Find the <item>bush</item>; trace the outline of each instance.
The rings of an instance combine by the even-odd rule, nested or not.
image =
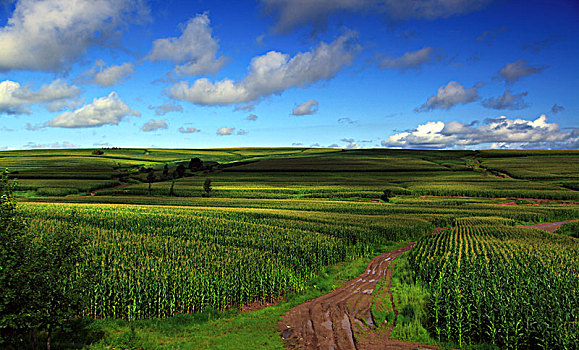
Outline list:
[[[572,222],[564,224],[558,228],[556,232],[560,234],[568,235],[575,238],[579,238],[579,222]]]

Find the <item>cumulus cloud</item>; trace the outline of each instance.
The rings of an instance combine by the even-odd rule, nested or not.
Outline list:
[[[234,133],[235,129],[236,128],[228,127],[222,127],[217,130],[217,135],[223,136],[227,135],[231,135]]]
[[[183,110],[182,106],[172,102],[168,102],[158,106],[153,106],[151,104],[148,108],[155,111],[155,115],[160,116],[162,116],[168,113],[173,112],[178,112],[182,113],[184,111]]]
[[[291,144],[293,145],[291,146],[301,146],[304,144],[300,142],[295,142]]]
[[[548,67],[544,66],[532,66],[528,65],[527,61],[523,59],[520,59],[511,63],[507,63],[504,67],[500,69],[499,74],[507,83],[511,84],[526,76],[539,73]]]
[[[509,89],[504,92],[504,94],[496,98],[493,97],[482,100],[482,105],[487,108],[501,110],[507,109],[510,110],[518,110],[526,108],[529,106],[523,99],[529,93],[524,92],[517,94],[511,94],[511,90]]]
[[[451,81],[445,86],[438,87],[437,94],[428,98],[426,103],[414,110],[417,112],[430,111],[436,109],[440,109],[447,110],[459,104],[465,104],[479,100],[478,89],[483,85],[480,83],[466,90],[463,85],[455,81]]]
[[[104,68],[101,65],[100,71],[96,72],[94,76],[94,84],[102,86],[113,86],[125,80],[131,76],[135,71],[135,66],[131,63],[124,63],[120,65],[114,65]]]
[[[201,105],[221,105],[236,104],[256,101],[263,97],[274,94],[281,94],[284,90],[294,87],[303,87],[322,80],[328,80],[332,78],[344,67],[352,62],[357,45],[353,44],[356,34],[352,32],[348,32],[329,44],[323,42],[311,51],[297,54],[293,57],[274,51],[255,57],[251,61],[248,75],[238,83],[228,78],[214,83],[205,78],[197,79],[191,87],[187,82],[181,81],[172,86],[168,91],[169,96],[175,99],[187,101]]]
[[[251,121],[256,121],[258,120],[258,116],[254,114],[251,114],[245,119]]]
[[[556,114],[560,112],[565,110],[565,107],[563,106],[559,106],[561,105],[554,104],[551,109],[552,113]]]
[[[64,100],[60,100],[52,102],[46,105],[46,109],[50,112],[61,112],[65,110],[74,109],[79,107],[84,104],[84,100],[81,98],[77,98],[79,99]]]
[[[141,0],[79,0],[75,1],[63,0],[46,0],[42,1],[22,0],[16,3],[14,11],[4,27],[0,28],[0,71],[23,70],[55,71],[68,68],[76,60],[86,53],[87,49],[92,46],[108,43],[118,32],[118,28],[125,23],[127,18],[144,18],[148,16],[148,10]]]
[[[296,107],[292,110],[292,115],[297,116],[310,115],[315,114],[318,110],[318,105],[319,107],[318,101],[314,100],[313,98],[302,103]]]
[[[344,138],[340,140],[348,144],[341,148],[351,149],[358,149],[362,147],[352,138]],[[334,145],[330,145],[329,148],[333,148]]]
[[[399,69],[403,71],[410,69],[417,68],[430,61],[434,59],[436,55],[433,54],[435,50],[433,47],[426,47],[416,51],[408,52],[399,57],[387,57],[381,60],[380,64],[380,68],[385,69]]]
[[[130,107],[119,98],[116,92],[111,92],[108,96],[94,99],[92,103],[84,106],[74,111],[61,114],[48,122],[47,125],[51,127],[74,128],[96,127],[106,125],[118,125],[122,119],[128,116],[140,116],[139,112],[130,109]]]
[[[202,131],[194,127],[190,127],[184,128],[186,127],[181,127],[177,130],[181,133],[197,133]]]
[[[217,58],[217,52],[219,48],[219,44],[213,37],[209,17],[205,14],[199,14],[189,20],[186,25],[181,27],[182,33],[180,37],[173,37],[154,40],[153,47],[147,58],[154,62],[163,61],[169,61],[177,65],[174,70],[177,74],[184,75],[198,75],[214,73],[223,67],[226,62],[224,57]]]
[[[494,119],[488,119],[479,125],[475,123],[464,123],[456,121],[445,123],[441,121],[422,124],[412,131],[398,133],[389,137],[380,144],[385,147],[420,148],[433,148],[437,149],[497,143],[515,143],[520,146],[525,145],[530,147],[543,145],[547,143],[554,144],[563,144],[570,141],[572,137],[572,132],[561,132],[558,123],[548,123],[544,114],[534,120],[510,119],[504,116]]]
[[[58,79],[49,84],[44,84],[36,92],[28,87],[22,86],[17,82],[6,80],[0,83],[0,114],[28,114],[30,105],[48,103],[61,102],[79,96],[81,92],[79,88],[73,85],[68,85],[63,79]]]
[[[167,129],[168,125],[165,119],[160,119],[162,120],[151,120],[145,123],[141,128],[142,131],[147,132],[154,131],[162,129]]]
[[[408,19],[412,18],[425,19],[445,18],[450,16],[468,13],[480,9],[492,0],[260,0],[265,12],[274,15],[276,19],[276,23],[273,29],[277,32],[286,33],[300,26],[311,24],[316,29],[325,27],[331,15],[339,12],[362,13],[378,13],[383,14],[392,19]]]

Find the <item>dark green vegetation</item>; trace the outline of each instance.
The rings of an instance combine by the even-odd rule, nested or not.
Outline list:
[[[33,344],[36,337],[40,332],[49,350],[53,333],[65,324],[67,319],[75,318],[82,309],[83,293],[90,284],[92,274],[87,273],[84,279],[76,279],[76,268],[83,260],[80,255],[84,237],[70,235],[74,227],[69,223],[75,221],[73,217],[67,217],[66,222],[58,227],[36,234],[27,227],[20,212],[15,210],[13,191],[14,185],[8,181],[7,174],[3,173],[0,179],[0,291],[0,347],[19,349],[25,340]]]
[[[579,222],[571,222],[569,223],[563,224],[557,231],[557,233],[561,234],[568,235],[575,238],[579,238]]]
[[[575,349],[579,347],[579,298],[576,292],[579,287],[579,243],[576,239],[537,230],[523,229],[505,225],[501,221],[491,218],[457,220],[453,229],[424,237],[410,254],[410,262],[420,282],[429,286],[431,294],[429,301],[429,329],[437,340],[454,340],[461,346],[472,343],[485,342],[507,348]]]
[[[523,304],[528,296],[543,301],[551,297],[565,310],[577,310],[577,297],[552,287],[549,295],[529,289],[531,285],[577,286],[576,238],[541,234],[513,228],[516,223],[546,222],[579,218],[579,193],[574,186],[579,176],[579,151],[480,151],[341,150],[299,149],[237,149],[209,150],[105,149],[102,154],[88,150],[13,151],[0,153],[0,168],[8,167],[18,184],[20,199],[19,212],[27,222],[26,232],[40,240],[65,232],[74,240],[86,242],[78,250],[80,261],[63,280],[71,286],[89,281],[79,315],[106,319],[93,325],[107,334],[97,347],[150,348],[214,348],[220,345],[210,337],[231,338],[231,343],[221,343],[224,348],[236,348],[235,333],[244,332],[244,347],[280,348],[282,344],[275,331],[277,317],[291,306],[283,304],[275,308],[240,314],[233,311],[248,304],[271,302],[312,291],[312,282],[337,264],[372,257],[399,242],[421,239],[409,258],[403,258],[394,279],[400,294],[400,328],[393,333],[402,339],[424,341],[454,341],[459,346],[483,341],[505,347],[547,346],[571,349],[577,336],[576,320],[564,320],[562,314],[535,316],[541,306]],[[505,316],[504,309],[519,310],[526,323],[527,334],[522,334],[510,320],[520,315],[503,320],[516,334],[497,328],[492,339],[487,328],[475,330],[474,319],[462,319],[469,312],[483,321],[483,328]],[[489,288],[504,288],[484,295],[500,301],[483,308],[476,301],[467,303],[474,309],[464,309],[464,293],[474,286],[459,284],[473,279]],[[490,259],[482,261],[477,251],[479,235]],[[539,259],[546,269],[535,274],[536,266],[525,261]],[[454,227],[448,231],[425,237],[435,227]],[[268,341],[255,333],[268,324]],[[200,344],[191,339],[203,334],[208,337]],[[564,329],[569,337],[555,336]],[[434,312],[446,312],[436,320]],[[385,307],[383,318],[388,318],[389,309]],[[446,294],[436,294],[439,285]],[[181,334],[188,342],[176,341]],[[561,265],[576,266],[565,271]],[[220,324],[224,328],[208,332]]]

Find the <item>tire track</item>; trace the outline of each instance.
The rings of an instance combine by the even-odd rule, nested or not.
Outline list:
[[[376,327],[371,313],[372,295],[378,281],[382,278],[386,279],[388,296],[394,301],[390,289],[390,278],[392,274],[393,261],[404,252],[408,251],[414,246],[415,241],[402,248],[382,254],[372,259],[363,273],[330,293],[299,305],[287,312],[278,323],[278,328],[288,347],[294,349],[326,349],[331,350],[354,349],[383,349],[387,348],[406,349],[415,349],[423,346],[415,344],[405,343],[388,339],[395,322],[380,340],[372,339],[360,341],[359,336],[362,331]]]

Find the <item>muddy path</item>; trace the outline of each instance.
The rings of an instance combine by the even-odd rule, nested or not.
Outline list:
[[[579,221],[579,220],[565,220],[567,221],[563,221],[548,223],[539,224],[535,225],[516,225],[516,227],[528,228],[539,229],[554,233],[560,226],[566,223]]]
[[[278,323],[278,328],[289,349],[332,349],[336,350],[345,349],[406,349],[429,348],[414,344],[397,341],[389,340],[389,334],[395,324],[395,320],[384,332],[368,335],[368,328],[375,328],[374,320],[370,311],[373,299],[372,294],[378,281],[385,278],[391,301],[390,280],[393,270],[393,262],[400,254],[411,249],[415,243],[411,243],[404,247],[378,256],[372,259],[365,271],[359,276],[349,281],[329,294],[324,295],[295,307],[286,313]],[[393,312],[397,314],[395,307]]]

